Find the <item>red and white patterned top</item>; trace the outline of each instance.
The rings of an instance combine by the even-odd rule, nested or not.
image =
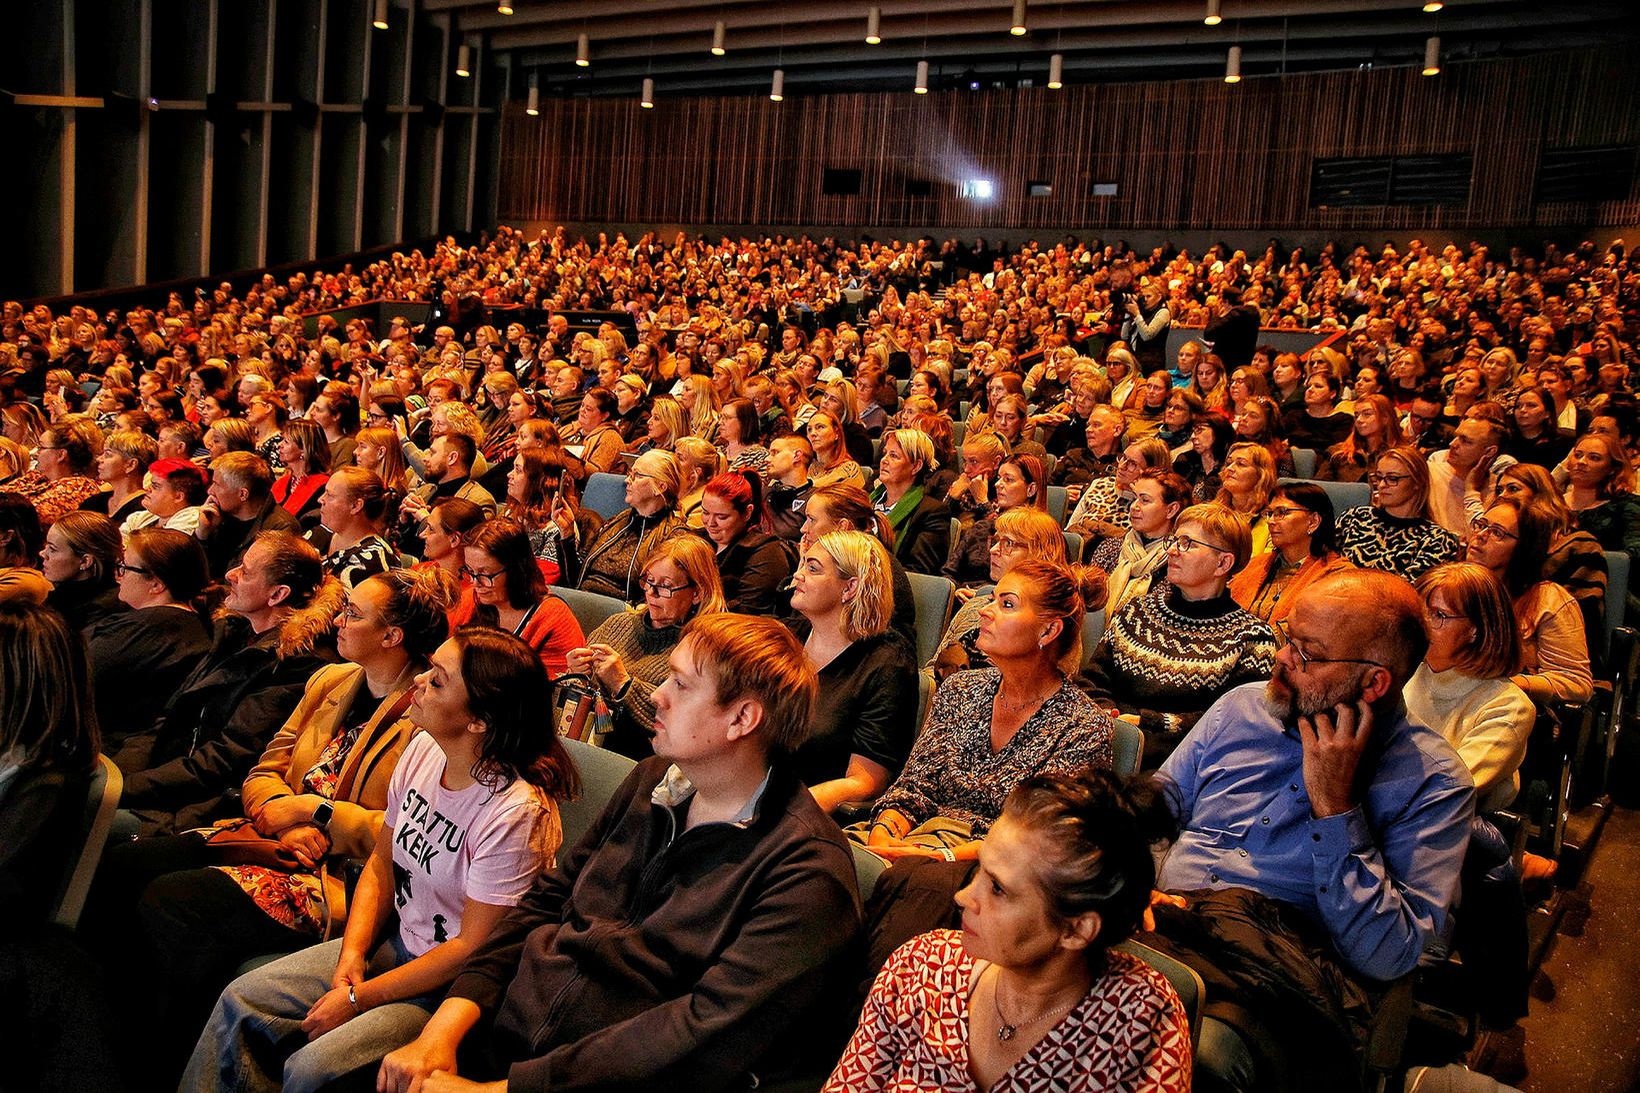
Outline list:
[[[1188,1093],[1191,1087],[1192,1060],[1189,1023],[1183,1005],[1162,973],[1124,952],[1109,952],[1107,971],[1070,1013],[998,1080],[989,1093]],[[929,1093],[975,1093],[968,1051],[970,986],[974,962],[964,949],[959,931],[938,930],[910,940],[895,952],[876,979],[851,1042],[827,1083],[823,1093]]]

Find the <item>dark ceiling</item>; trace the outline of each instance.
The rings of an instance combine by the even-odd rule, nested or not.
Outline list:
[[[918,60],[930,61],[932,87],[1044,85],[1052,53],[1063,54],[1065,83],[1222,76],[1229,46],[1241,45],[1244,75],[1421,63],[1428,35],[1439,35],[1445,63],[1640,40],[1635,0],[1450,0],[1436,13],[1424,13],[1422,0],[1222,0],[1222,23],[1204,25],[1209,0],[1035,0],[1028,5],[1025,36],[1011,36],[1011,0],[886,0],[878,4],[841,0],[771,3],[766,0],[578,0],[550,3],[514,0],[514,15],[499,14],[495,0],[421,0],[424,11],[449,15],[455,33],[519,75],[536,74],[544,95],[632,95],[649,75],[661,94],[766,94],[774,69],[783,69],[787,95],[848,90],[911,90]],[[868,11],[880,7],[881,45],[865,44]],[[588,35],[590,66],[575,66],[577,39]],[[725,24],[725,56],[710,54],[717,22]]]

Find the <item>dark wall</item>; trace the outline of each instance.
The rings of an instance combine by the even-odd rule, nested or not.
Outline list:
[[[480,227],[493,217],[498,93],[507,75],[475,41],[475,76],[457,79],[449,17],[412,0],[392,0],[388,31],[370,29],[368,0],[32,0],[19,8],[12,30],[20,48],[8,69],[7,90],[41,99],[0,106],[0,138],[13,153],[8,174],[20,215],[18,257],[0,267],[0,298],[35,299],[299,262]]]

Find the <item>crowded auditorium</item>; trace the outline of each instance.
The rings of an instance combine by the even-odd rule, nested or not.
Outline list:
[[[0,274],[0,1013],[9,1045],[0,1091],[598,1091],[838,1093],[1615,1093],[1640,1088],[1640,954],[1624,926],[1640,888],[1640,296],[1640,23],[1629,0],[823,0],[571,0],[39,0],[16,11],[19,50],[3,100],[21,234]]]

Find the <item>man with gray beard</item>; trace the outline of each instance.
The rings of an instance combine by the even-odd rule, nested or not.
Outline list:
[[[1212,706],[1158,772],[1176,789],[1181,833],[1160,867],[1158,887],[1157,903],[1187,909],[1182,914],[1159,906],[1164,936],[1201,929],[1186,916],[1212,913],[1240,890],[1304,936],[1320,938],[1351,976],[1371,981],[1392,981],[1414,969],[1427,946],[1445,937],[1474,812],[1473,781],[1458,755],[1437,732],[1407,718],[1401,691],[1426,652],[1422,603],[1410,584],[1387,572],[1355,570],[1317,581],[1296,598],[1271,681],[1233,689]],[[1208,1019],[1197,1060],[1201,1089],[1271,1088],[1267,1053],[1248,1049],[1244,1029]],[[1221,949],[1215,957],[1229,964],[1247,955]]]

